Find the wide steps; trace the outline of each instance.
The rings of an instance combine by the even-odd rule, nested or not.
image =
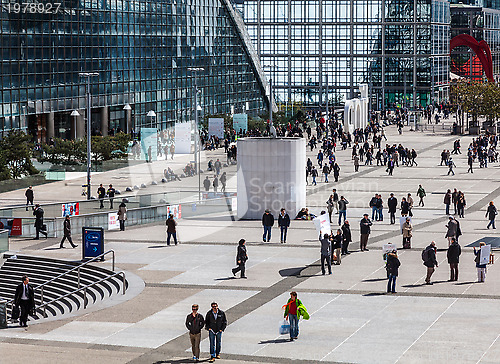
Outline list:
[[[75,292],[78,288],[78,270],[73,271],[59,278],[43,287],[43,304],[50,302],[44,309],[40,307],[42,299],[41,295],[42,291],[38,286],[82,264],[80,261],[66,261],[49,258],[19,255],[13,258],[11,254],[5,254],[6,261],[0,269],[0,298],[10,300],[14,299],[16,288],[21,282],[22,275],[29,275],[30,283],[35,289],[35,313],[29,319],[35,320],[45,317],[58,316],[79,310],[85,307],[83,290]],[[87,288],[87,305],[94,304],[111,296],[120,293],[122,289],[122,276],[107,278],[115,272],[91,263],[80,268],[80,288],[92,284],[92,286]],[[9,307],[9,318],[10,316],[10,305]],[[129,282],[125,282],[127,287]]]

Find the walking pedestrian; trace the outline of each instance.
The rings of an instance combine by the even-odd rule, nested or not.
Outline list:
[[[363,251],[368,251],[367,246],[368,238],[371,231],[372,221],[369,220],[368,214],[364,213],[363,218],[360,222],[360,250]]]
[[[458,223],[452,215],[450,215],[448,224],[444,226],[447,228],[446,237],[448,240],[448,246],[450,246],[452,241],[452,238],[456,238],[458,229]]]
[[[332,253],[332,264],[340,265],[341,263],[341,254],[343,238],[341,229],[337,229],[336,235],[333,236],[332,241],[332,250],[331,255]],[[335,260],[334,257],[334,253],[335,255]],[[333,263],[335,261],[337,263]]]
[[[452,242],[448,249],[447,254],[447,259],[450,266],[450,280],[448,281],[457,281],[458,279],[458,271],[459,257],[461,254],[461,248],[456,239],[452,237]]]
[[[322,171],[324,176],[324,182],[327,183],[328,183],[328,178],[329,170],[330,170],[327,164],[326,163],[323,167]]]
[[[215,192],[217,192],[217,188],[218,188],[219,181],[217,176],[215,176],[213,182],[214,193]]]
[[[314,165],[311,170],[312,182],[316,187],[317,184],[316,179],[318,176],[318,172],[315,167]]]
[[[30,186],[29,187],[25,192],[25,196],[27,200],[26,205],[26,211],[28,211],[28,205],[31,204],[33,210],[34,208],[33,204],[34,198],[34,193],[33,188],[34,187]]]
[[[353,157],[354,169],[355,167],[355,172],[358,172],[359,170],[359,159],[358,155],[356,155]]]
[[[471,153],[471,155],[468,156],[468,163],[469,169],[468,167],[467,173],[473,173],[473,166],[474,158]]]
[[[461,191],[458,191],[457,204],[457,211],[459,218],[464,218],[464,210],[466,205],[466,201],[464,195],[465,194]]]
[[[488,229],[489,229],[491,225],[493,229],[496,229],[495,224],[495,218],[498,213],[496,208],[494,205],[493,201],[490,201],[489,205],[486,212],[485,217],[487,217],[489,221],[487,228]]]
[[[177,242],[176,229],[177,223],[174,219],[174,218],[173,214],[169,214],[169,216],[167,220],[166,219],[167,233],[167,246],[170,246],[170,241],[171,237],[173,237],[175,245],[177,245],[178,241]]]
[[[193,358],[194,361],[198,362],[200,357],[200,351],[201,331],[205,323],[203,315],[198,313],[199,308],[198,304],[193,304],[191,313],[187,315],[185,323],[186,327],[189,331],[190,340],[192,348]]]
[[[338,182],[338,180],[340,172],[340,168],[336,162],[335,162],[333,166],[333,173],[335,181],[336,182]]]
[[[17,286],[14,299],[14,304],[20,308],[20,317],[19,321],[20,327],[28,327],[27,322],[29,313],[34,309],[35,305],[34,295],[34,291],[33,287],[29,283],[29,277],[25,275],[22,278],[22,283]]]
[[[237,267],[232,269],[232,272],[234,276],[235,276],[238,271],[242,272],[239,274],[241,274],[240,278],[247,278],[245,275],[245,266],[246,262],[248,259],[247,251],[245,243],[246,243],[245,239],[240,239],[239,242],[237,250],[236,261]]]
[[[352,242],[352,236],[350,228],[349,221],[345,219],[344,223],[341,228],[342,232],[343,241],[342,244],[342,255],[346,255],[350,254],[348,250],[349,243]]]
[[[45,227],[43,221],[44,214],[44,210],[41,208],[39,204],[35,204],[35,207],[33,211],[33,215],[35,216],[35,222],[34,226],[36,231],[36,236],[33,240],[38,240],[39,238],[39,234],[42,233],[47,239],[47,232],[45,231]]]
[[[222,165],[219,159],[218,158],[214,164],[214,167],[216,172],[216,176],[218,177],[220,173],[222,166]]]
[[[71,235],[71,226],[70,217],[71,216],[67,215],[63,223],[63,237],[60,243],[60,248],[64,248],[63,244],[66,239],[67,239],[73,248],[75,248],[78,246],[73,243]]]
[[[330,195],[329,199],[326,201],[327,209],[329,217],[330,225],[332,222],[332,221],[331,217],[333,212],[334,206],[333,195]]]
[[[332,274],[331,265],[331,250],[330,239],[328,234],[324,234],[323,236],[320,235],[320,239],[321,251],[320,249],[321,257],[320,255],[321,262],[321,266],[322,274],[325,275],[325,261],[326,261],[328,268],[329,275],[330,274]]]
[[[412,210],[414,202],[413,198],[411,197],[411,193],[408,193],[407,197],[408,207],[408,214],[411,218],[413,215]]]
[[[203,180],[203,185],[205,189],[206,192],[210,192],[209,191],[211,184],[208,176],[207,175],[204,181]]]
[[[98,198],[100,203],[100,207],[101,209],[104,208],[104,204],[103,201],[105,197],[106,193],[106,191],[102,184],[100,184],[99,188],[97,190]]]
[[[116,191],[113,187],[112,184],[110,184],[108,189],[107,194],[109,198],[110,202],[110,209],[113,209],[113,200],[115,196]]]
[[[281,234],[280,241],[282,243],[286,243],[287,233],[288,228],[290,225],[290,218],[288,214],[285,209],[286,208],[281,208],[280,213],[278,219],[278,226],[280,226],[280,230]]]
[[[425,282],[428,286],[433,284],[431,281],[431,277],[435,270],[435,267],[438,267],[438,263],[436,257],[436,245],[434,241],[432,241],[430,245],[423,250],[422,255],[423,264],[427,267],[427,273],[426,277]]]
[[[274,216],[271,214],[269,209],[266,209],[265,212],[262,217],[262,223],[264,231],[263,236],[263,242],[269,242],[271,238],[271,231],[272,227],[274,224]]]
[[[336,189],[334,188],[333,190],[332,188],[333,202],[337,215],[339,212],[339,203],[338,205],[339,200],[339,196]]]
[[[343,216],[344,221],[346,220],[346,216],[347,204],[349,203],[342,195],[339,201],[338,200],[339,210],[338,224],[340,227],[342,218]]]
[[[297,297],[297,293],[294,291],[290,293],[290,298],[285,306],[284,317],[288,319],[290,324],[290,342],[298,338],[299,332],[299,307],[301,306],[303,307],[302,303]]]
[[[445,213],[446,215],[450,215],[450,205],[452,200],[452,196],[451,191],[452,190],[448,189],[444,197],[444,199],[443,201],[445,205]]]
[[[402,226],[403,242],[403,249],[411,249],[411,243],[412,231],[413,227],[410,220],[410,217],[406,217],[406,221],[404,222]]]
[[[455,174],[453,168],[457,166],[455,164],[451,157],[448,160],[448,166],[449,168],[447,176],[448,174],[449,176],[451,172],[454,177]]]
[[[127,210],[126,205],[124,200],[123,199],[121,203],[119,206],[118,213],[117,211],[120,227],[120,231],[124,231],[125,229],[125,222],[127,219],[127,215],[126,217]]]
[[[479,244],[479,248],[476,252],[476,248],[474,246],[475,261],[477,270],[478,278],[478,282],[483,283],[485,280],[486,272],[486,268],[487,264],[481,264],[481,247],[486,246],[485,242],[480,242]]]
[[[419,185],[419,187],[417,191],[417,196],[420,198],[418,206],[420,207],[420,206],[424,207],[424,198],[426,195],[425,189],[421,186],[423,185]]]
[[[227,177],[226,172],[223,172],[220,178],[221,186],[222,184],[221,191],[221,192],[225,192],[226,190]]]
[[[458,195],[459,195],[457,190],[455,187],[454,190],[452,194],[452,202],[454,206],[454,215],[458,214],[457,213],[457,209]]]
[[[398,271],[400,266],[401,265],[397,255],[397,251],[393,250],[387,254],[387,268],[388,276],[387,293],[396,293],[395,286],[396,288],[396,280],[398,275]]]
[[[209,333],[210,353],[211,357],[209,362],[215,362],[215,359],[220,359],[221,343],[222,338],[222,334],[227,326],[227,319],[224,311],[220,310],[216,302],[212,302],[211,307],[213,308],[209,311],[208,311],[205,317],[205,327]]]
[[[395,224],[395,215],[397,207],[397,198],[394,197],[394,193],[390,193],[390,198],[389,198],[387,203],[388,205],[388,209],[390,216],[390,224]]]

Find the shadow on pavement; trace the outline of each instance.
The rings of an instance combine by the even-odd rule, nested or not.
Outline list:
[[[163,248],[170,247],[167,245],[157,245],[153,246],[148,246],[149,249]]]
[[[385,281],[388,279],[386,278],[375,278],[371,279],[367,279],[361,281],[363,282],[376,282]]]
[[[235,277],[227,277],[223,278],[215,278],[214,280],[218,281],[222,281],[231,280],[238,279]]]
[[[383,296],[386,295],[386,292],[371,292],[373,293],[369,293],[362,295],[365,297]]]
[[[307,267],[297,267],[295,268],[289,268],[281,269],[279,272],[280,276],[284,277],[293,276],[299,276],[302,270],[306,268]]]
[[[288,339],[280,338],[282,339],[277,339],[262,341],[259,342],[259,344],[273,344],[286,343],[291,341]]]

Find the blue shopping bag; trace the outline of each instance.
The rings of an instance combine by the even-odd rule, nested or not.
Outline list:
[[[290,332],[290,324],[288,320],[284,319],[285,320],[280,321],[279,326],[279,334],[282,335],[289,334]]]

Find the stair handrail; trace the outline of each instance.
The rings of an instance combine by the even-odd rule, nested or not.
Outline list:
[[[88,303],[87,296],[87,289],[106,280],[113,278],[120,275],[122,276],[122,294],[125,295],[126,291],[126,281],[125,272],[121,271],[109,275],[104,278],[100,279],[99,281],[93,282],[85,286],[76,289],[62,296],[56,298],[48,302],[43,303],[43,294],[41,297],[41,301],[40,305],[36,309],[43,308],[43,313],[44,317],[47,317],[46,312],[46,307],[51,304],[55,302],[70,296],[80,291],[84,290],[84,309],[86,309]]]
[[[93,258],[88,260],[81,264],[53,278],[48,281],[41,284],[33,288],[33,290],[41,289],[41,296],[43,299],[43,287],[52,282],[76,270],[78,271],[78,288],[80,288],[80,278],[81,268],[98,259],[104,258],[104,256],[110,253],[112,254],[112,271],[116,270],[115,269],[115,250],[111,249]],[[15,299],[11,299],[6,303],[13,303]]]

